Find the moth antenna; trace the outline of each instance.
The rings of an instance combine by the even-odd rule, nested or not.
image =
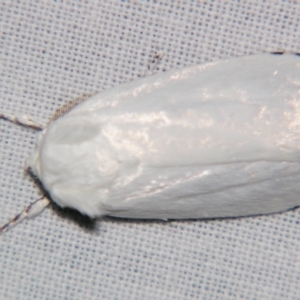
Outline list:
[[[18,116],[18,117],[11,114],[4,114],[0,112],[0,118],[4,119],[18,125],[29,127],[36,130],[41,130],[45,128],[46,127],[45,124],[43,124],[25,115],[23,116]]]
[[[49,204],[50,200],[44,196],[39,199],[35,201],[28,206],[26,207],[24,211],[17,215],[7,223],[1,227],[0,228],[0,235],[23,221],[23,220],[32,218],[36,216],[42,212]]]
[[[76,106],[91,97],[98,93],[98,91],[94,91],[94,92],[83,94],[67,102],[56,110],[51,118],[50,118],[49,122],[50,124],[53,120],[54,121],[62,116],[63,116],[70,111]]]

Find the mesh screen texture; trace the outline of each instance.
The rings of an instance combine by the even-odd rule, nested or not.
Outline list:
[[[35,219],[24,222],[0,237],[0,299],[173,299],[300,299],[299,287],[300,275],[300,210],[275,215],[236,219],[201,221],[138,221],[107,218],[94,223],[74,212],[53,205]],[[164,51],[164,57],[155,69],[157,73],[175,68],[228,58],[264,52],[283,51],[300,52],[300,3],[296,1],[25,1],[1,1],[0,8],[1,31],[0,98],[0,111],[17,115],[28,115],[45,123],[57,109],[71,99],[133,80],[144,74],[149,63],[157,51]],[[24,163],[34,148],[37,135],[35,131],[0,120],[0,224],[5,223],[42,193],[24,169]]]

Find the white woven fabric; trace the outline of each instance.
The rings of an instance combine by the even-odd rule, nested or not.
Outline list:
[[[300,299],[299,285],[300,279],[300,210],[269,216],[226,220],[161,222],[157,221],[136,221],[107,218],[92,224],[78,214],[52,206],[37,218],[23,223],[0,237],[0,299],[109,299],[161,299],[293,299]],[[100,91],[124,82],[130,81],[145,73],[149,62],[156,52],[162,50],[165,54],[155,72],[226,58],[256,53],[282,50],[296,52],[300,51],[300,3],[296,1],[154,1],[1,1],[0,8],[1,33],[0,96],[0,110],[17,115],[25,114],[46,122],[55,110],[67,101],[85,93]],[[24,162],[34,147],[37,132],[0,120],[0,225],[7,221],[40,195],[39,189],[24,171]]]

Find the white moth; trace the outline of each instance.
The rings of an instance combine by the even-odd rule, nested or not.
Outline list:
[[[175,219],[234,217],[280,212],[300,206],[300,57],[292,54],[272,55],[263,54],[240,58],[235,58],[167,72],[136,80],[94,95],[48,125],[39,135],[37,147],[28,162],[33,173],[38,177],[53,200],[62,207],[70,207],[90,217],[108,216],[128,218]],[[41,207],[49,203],[43,197]]]

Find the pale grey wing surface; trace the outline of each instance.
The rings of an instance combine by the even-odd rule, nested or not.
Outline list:
[[[240,163],[223,165],[184,167],[176,169],[175,173],[173,169],[149,170],[149,178],[155,178],[150,186],[145,186],[142,179],[134,181],[131,186],[127,186],[122,191],[114,190],[111,195],[111,199],[123,199],[119,201],[108,201],[105,207],[110,215],[118,217],[133,218],[183,219],[200,218],[234,217],[266,214],[285,211],[300,206],[300,164],[292,162],[252,162],[250,163]],[[129,189],[135,186],[135,190]]]

